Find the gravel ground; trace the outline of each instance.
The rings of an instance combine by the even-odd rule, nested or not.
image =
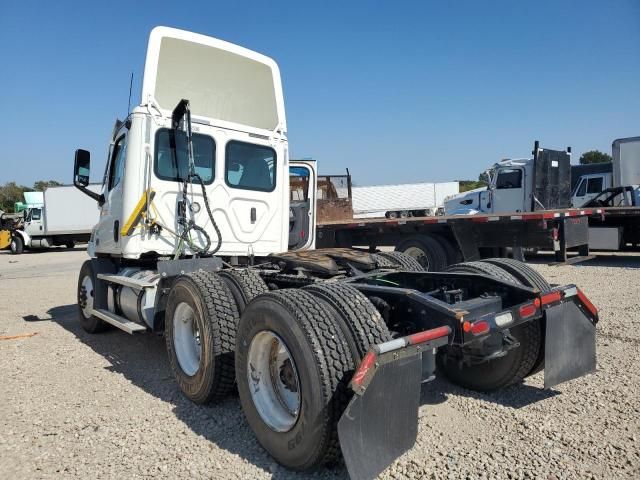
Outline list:
[[[295,474],[278,466],[258,445],[244,419],[236,397],[213,407],[195,406],[181,396],[169,371],[163,338],[149,334],[133,336],[114,330],[93,337],[83,332],[75,319],[75,293],[78,269],[87,256],[83,250],[23,254],[17,257],[0,252],[0,335],[37,334],[30,337],[0,341],[0,478],[202,478],[347,478],[344,467],[310,474]],[[533,265],[553,283],[577,283],[600,309],[601,321],[598,325],[598,373],[544,392],[540,373],[524,384],[493,394],[476,394],[439,380],[424,387],[417,445],[382,474],[382,478],[484,478],[507,479],[640,478],[640,354],[640,307],[637,287],[640,283],[640,256],[605,256],[578,266]]]

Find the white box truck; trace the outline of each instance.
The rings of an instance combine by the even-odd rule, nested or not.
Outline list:
[[[92,229],[99,219],[99,210],[94,200],[85,195],[73,186],[48,187],[44,193],[44,202],[42,206],[33,207],[24,211],[24,221],[20,227],[12,231],[10,247],[13,254],[20,254],[25,249],[34,249],[47,248],[53,246],[65,246],[70,249],[77,243],[89,242]],[[103,186],[96,184],[87,188],[98,195]]]

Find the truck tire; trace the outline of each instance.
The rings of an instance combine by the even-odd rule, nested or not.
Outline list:
[[[463,258],[462,254],[458,247],[449,239],[441,235],[435,234],[431,236],[441,245],[445,252],[447,261],[446,266],[462,262]]]
[[[517,278],[523,284],[532,288],[536,288],[541,292],[547,292],[551,290],[551,286],[544,277],[535,270],[526,264],[513,259],[505,258],[493,258],[484,260],[482,262],[492,263],[508,271]],[[545,335],[546,327],[544,319],[539,319],[541,335],[540,349],[535,363],[531,370],[527,375],[528,376],[536,374],[544,369],[545,349]]]
[[[294,470],[306,470],[338,460],[340,452],[337,431],[337,423],[350,397],[347,385],[347,373],[355,368],[346,343],[331,313],[309,292],[298,289],[283,289],[260,295],[248,304],[240,320],[236,353],[236,377],[241,404],[247,420],[259,442],[281,465]]]
[[[518,285],[522,284],[515,276],[503,269],[495,265],[478,261],[471,261],[473,262],[468,262],[456,264],[447,267],[445,271],[450,272],[469,273],[489,275],[498,279],[504,281]]]
[[[330,284],[326,283],[309,286],[304,288],[322,302],[325,302],[334,313],[334,317],[349,347],[355,365],[359,364],[363,357],[372,346],[393,339],[380,313],[368,299],[365,295],[352,286],[344,284]]]
[[[203,404],[221,399],[234,390],[234,358],[236,331],[239,316],[237,307],[229,288],[216,273],[201,270],[179,276],[172,284],[167,301],[165,317],[165,339],[171,368],[182,392],[195,403]]]
[[[537,289],[541,292],[546,292],[551,290],[551,286],[544,277],[528,265],[522,262],[508,258],[491,258],[481,260],[482,263],[488,263],[499,267],[508,272],[520,281],[523,285]]]
[[[417,259],[405,253],[397,251],[390,252],[379,252],[375,255],[385,258],[391,262],[394,266],[406,271],[425,271],[425,269]]]
[[[416,259],[422,266],[422,270],[431,271],[441,271],[445,268],[447,261],[447,255],[444,249],[437,240],[428,235],[415,235],[403,241],[395,247],[396,252],[402,252]]]
[[[11,253],[15,255],[20,254],[22,254],[24,249],[24,243],[22,238],[18,235],[13,235],[11,238],[10,247]]]
[[[437,358],[438,367],[452,382],[465,388],[480,391],[490,391],[506,387],[521,382],[532,370],[536,364],[542,343],[542,334],[540,322],[528,322],[510,329],[510,334],[518,340],[520,346],[509,351],[503,356],[483,363],[471,365],[460,365],[455,358],[452,358],[446,349],[439,350]],[[495,265],[481,262],[467,262],[449,267],[446,271],[487,274],[504,281],[516,284],[521,284],[512,274]]]
[[[255,297],[270,290],[267,285],[256,271],[248,269],[229,269],[218,272],[219,277],[221,277],[229,289],[236,303],[240,316],[248,303]]]
[[[75,242],[73,241],[68,241],[65,243],[65,247],[68,249],[72,249],[75,248]]]
[[[81,327],[87,332],[93,334],[102,332],[108,329],[109,324],[94,316],[90,313],[93,308],[94,296],[94,289],[96,277],[92,261],[87,259],[83,264],[80,270],[77,287],[77,294],[78,316]]]

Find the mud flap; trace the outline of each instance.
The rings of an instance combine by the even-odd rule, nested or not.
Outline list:
[[[550,388],[563,382],[594,372],[596,367],[596,327],[594,322],[573,300],[547,308],[545,312],[546,320],[545,349],[544,388]]]
[[[342,451],[350,477],[355,480],[374,479],[399,456],[411,448],[416,443],[422,372],[422,355],[412,355],[389,363],[381,364],[364,392],[354,395],[338,423],[338,432]]]

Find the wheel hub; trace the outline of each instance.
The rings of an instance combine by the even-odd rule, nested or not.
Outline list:
[[[247,374],[252,401],[258,413],[264,422],[273,430],[279,432],[289,431],[295,424],[298,418],[301,404],[299,380],[295,360],[281,337],[271,331],[261,331],[253,338],[249,347],[247,362]]]
[[[173,319],[173,339],[175,353],[179,366],[186,375],[193,376],[198,372],[202,353],[201,337],[194,311],[188,303],[182,302],[177,305],[174,312]]]

